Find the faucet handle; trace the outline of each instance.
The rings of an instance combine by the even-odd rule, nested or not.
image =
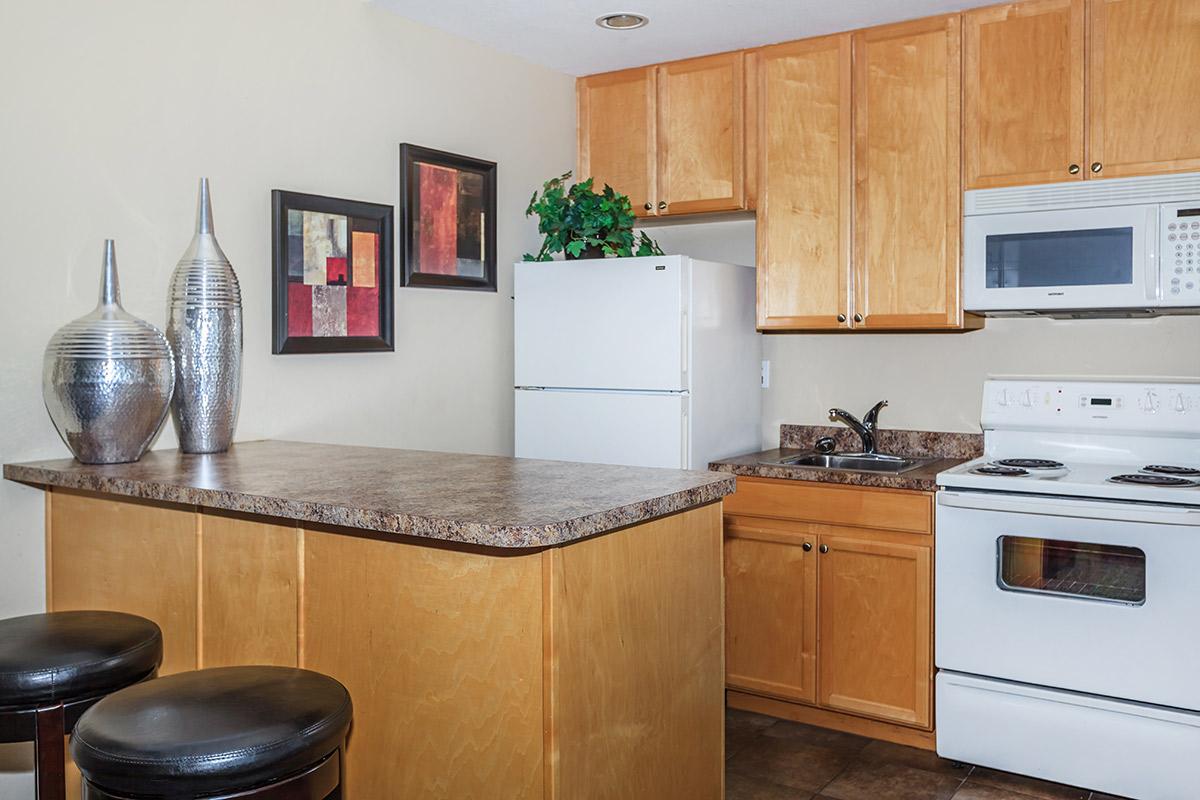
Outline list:
[[[873,429],[876,427],[879,414],[883,408],[888,406],[888,402],[886,399],[878,402],[866,413],[862,419],[862,423],[868,428]]]

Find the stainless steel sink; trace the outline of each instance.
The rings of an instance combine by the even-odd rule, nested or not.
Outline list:
[[[894,473],[902,473],[923,466],[937,460],[932,458],[911,458],[881,454],[852,453],[846,454],[803,453],[799,455],[787,457],[769,463],[779,465],[841,470]]]

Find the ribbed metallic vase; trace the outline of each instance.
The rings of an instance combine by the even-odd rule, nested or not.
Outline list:
[[[181,449],[188,453],[211,453],[227,451],[233,439],[240,404],[243,336],[241,297],[237,276],[215,237],[208,180],[204,177],[200,184],[196,231],[194,238],[175,268],[170,285],[167,336],[175,355],[176,387],[171,410]]]
[[[174,384],[174,366],[170,348],[162,333],[154,326],[131,315],[121,307],[114,242],[106,240],[99,303],[95,311],[64,326],[53,335],[44,353],[43,394],[48,413],[64,442],[80,462],[91,464],[134,462],[143,455],[166,419]]]

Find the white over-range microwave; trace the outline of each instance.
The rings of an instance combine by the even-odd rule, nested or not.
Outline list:
[[[1062,317],[1115,316],[1200,313],[1200,173],[966,191],[964,198],[964,308],[970,312],[996,316],[1043,315]]]

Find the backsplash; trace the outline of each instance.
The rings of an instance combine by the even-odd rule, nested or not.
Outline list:
[[[983,434],[886,429],[881,427],[876,433],[876,449],[883,453],[908,456],[932,456],[957,459],[973,459],[983,455]],[[780,448],[813,449],[818,439],[829,437],[836,441],[836,449],[841,452],[853,452],[861,449],[861,441],[855,432],[844,426],[781,424],[780,429]]]

